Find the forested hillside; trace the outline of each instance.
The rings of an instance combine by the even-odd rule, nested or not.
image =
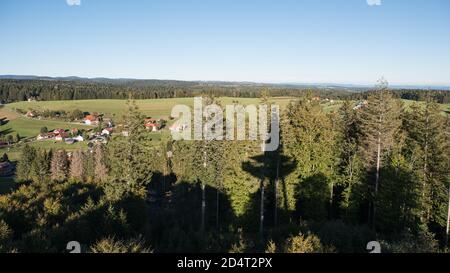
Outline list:
[[[160,80],[118,80],[98,79],[94,80],[56,79],[50,78],[45,80],[25,79],[0,79],[0,100],[4,103],[20,101],[25,101],[29,99],[46,101],[61,100],[104,99],[127,99],[131,96],[136,99],[176,98],[191,97],[202,94],[206,94],[218,97],[245,97],[254,98],[260,97],[262,90],[269,92],[272,97],[287,96],[294,97],[303,96],[307,91],[315,96],[325,97],[331,99],[362,99],[367,98],[367,93],[363,92],[371,89],[335,87],[331,88],[317,86],[303,87],[298,87],[282,85],[239,83],[166,81]],[[425,100],[424,90],[395,90],[394,97],[412,100]],[[438,103],[450,103],[450,91],[436,91],[430,91]]]

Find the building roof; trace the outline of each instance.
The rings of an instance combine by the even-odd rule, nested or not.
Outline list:
[[[88,115],[83,119],[87,120],[92,121],[98,121],[98,116],[94,115]]]

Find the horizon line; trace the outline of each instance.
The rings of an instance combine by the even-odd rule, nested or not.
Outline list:
[[[117,80],[129,80],[144,81],[148,80],[165,81],[197,82],[202,82],[206,83],[211,82],[236,83],[261,84],[262,85],[331,85],[335,85],[345,87],[374,87],[377,83],[357,82],[325,82],[304,81],[306,82],[298,81],[274,81],[236,80],[213,80],[197,79],[193,80],[187,79],[161,78],[124,77],[93,76],[78,76],[74,75],[64,76],[53,76],[33,74],[0,74],[0,79],[13,79],[13,77],[25,77],[48,78],[62,78],[60,79],[69,78],[74,78],[92,80],[98,79]],[[425,88],[437,87],[450,89],[450,83],[433,83],[429,84],[421,83],[399,83],[395,82],[393,83],[389,83],[390,86],[397,87],[418,87]]]

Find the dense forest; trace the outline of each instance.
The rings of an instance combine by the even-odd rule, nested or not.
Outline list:
[[[303,96],[306,90],[314,95],[334,99],[364,99],[368,97],[367,89],[352,89],[340,87],[327,88],[323,87],[298,87],[279,85],[265,85],[238,83],[224,83],[216,82],[212,83],[153,80],[98,80],[94,81],[80,80],[38,80],[0,79],[0,99],[3,103],[7,103],[32,99],[48,101],[53,100],[109,99],[128,99],[131,93],[134,99],[146,99],[191,97],[203,94],[219,97],[223,96],[236,97],[260,97],[262,89],[273,97],[287,96],[296,97]],[[426,99],[423,90],[407,90],[403,89],[393,91],[394,97],[411,100],[422,101]],[[450,91],[432,90],[427,92],[439,103],[450,103]]]
[[[445,252],[449,180],[449,162],[450,148],[448,120],[441,114],[440,106],[428,96],[424,106],[414,105],[407,112],[384,84],[376,91],[367,94],[368,106],[354,111],[354,104],[347,100],[338,111],[329,113],[324,111],[319,103],[305,96],[292,103],[281,116],[281,147],[275,152],[261,152],[260,141],[174,141],[166,138],[158,148],[148,144],[148,135],[142,125],[143,117],[131,100],[124,120],[129,137],[117,136],[106,145],[98,145],[88,151],[80,150],[70,154],[63,150],[44,150],[25,146],[16,171],[21,184],[10,194],[0,196],[0,252],[64,252],[68,241],[79,241],[86,252],[277,252],[298,253],[325,252],[366,252],[367,241],[381,241],[383,252]],[[7,100],[24,99],[30,90],[41,99],[70,99],[120,95],[124,92],[107,85],[76,85],[41,82],[22,83],[7,81],[2,83],[2,97]],[[144,97],[158,94],[189,95],[171,88],[164,90],[145,88],[139,93]],[[214,96],[206,95],[205,104],[215,103]],[[14,88],[22,97],[8,97]],[[84,92],[85,88],[98,88],[96,92]],[[267,93],[262,93],[262,101],[267,102]]]

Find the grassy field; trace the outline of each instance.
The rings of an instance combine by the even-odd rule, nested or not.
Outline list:
[[[96,112],[104,114],[107,117],[121,119],[122,116],[126,108],[126,100],[78,100],[76,101],[53,101],[31,102],[18,102],[5,105],[13,114],[15,109],[29,110],[32,109],[64,110],[69,111],[75,109],[79,109],[86,112]],[[193,106],[193,98],[176,98],[174,99],[163,99],[141,100],[136,100],[136,103],[139,108],[145,115],[156,118],[168,118],[173,107],[178,104]],[[225,97],[219,98],[220,104],[225,105],[232,104],[234,101],[243,105],[254,104],[259,104],[259,98],[234,98]],[[280,97],[278,98],[272,98],[271,102],[279,105],[282,110],[295,98],[288,97]],[[337,101],[332,104],[328,103],[324,105],[326,110],[336,109],[340,106],[340,102]],[[450,112],[450,104],[443,104],[443,111]],[[405,106],[408,107],[414,102],[412,101],[404,100]],[[0,110],[0,116],[4,116],[1,112]]]
[[[96,112],[104,114],[107,117],[119,119],[121,118],[126,108],[126,100],[79,100],[77,101],[54,101],[32,102],[20,102],[8,104],[6,107],[12,110],[17,109],[21,109],[26,111],[32,109],[65,110],[67,111],[75,109],[79,109],[86,112]],[[193,98],[177,98],[173,99],[136,100],[136,103],[139,108],[145,115],[155,118],[168,118],[173,107],[174,106],[179,104],[193,106]],[[226,97],[218,99],[222,105],[227,105],[236,102],[243,105],[254,104],[258,104],[260,100],[256,98],[230,98]],[[278,104],[282,109],[293,99],[288,97],[283,97],[279,98],[274,98],[270,101]]]
[[[34,137],[38,135],[42,127],[46,127],[50,130],[59,129],[68,129],[75,128],[82,129],[93,128],[79,123],[70,123],[62,121],[48,120],[43,120],[33,119],[27,118],[18,114],[11,108],[7,106],[2,106],[0,109],[0,117],[7,123],[0,127],[0,132],[5,135],[18,133],[22,137]]]

